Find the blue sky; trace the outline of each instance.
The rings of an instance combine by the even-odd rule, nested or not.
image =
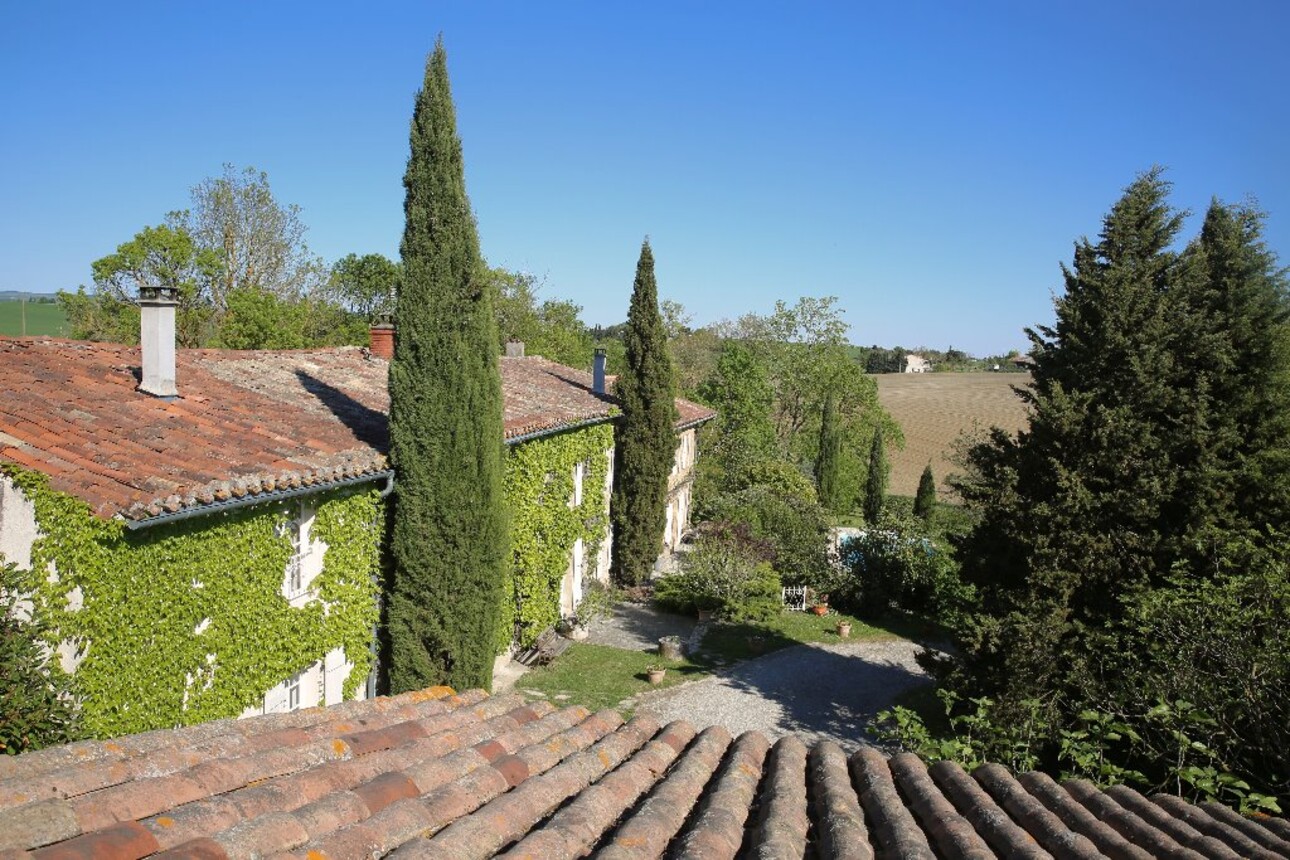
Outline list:
[[[574,299],[590,324],[624,318],[640,240],[652,238],[661,296],[682,301],[698,323],[769,310],[776,298],[839,295],[857,344],[956,346],[979,355],[1025,345],[1022,327],[1052,320],[1051,297],[1077,236],[1097,233],[1103,213],[1140,170],[1165,164],[1178,206],[1200,213],[1213,195],[1236,201],[1253,194],[1269,215],[1267,239],[1285,262],[1290,255],[1290,50],[1290,4],[1282,2],[1187,2],[629,3],[219,3],[0,4],[0,166],[0,289],[48,291],[90,283],[90,263],[188,200],[189,189],[227,162],[266,170],[277,199],[301,206],[311,248],[330,262],[350,252],[398,255],[409,116],[428,52],[441,31],[448,51],[470,193],[487,259],[546,279],[545,296]]]

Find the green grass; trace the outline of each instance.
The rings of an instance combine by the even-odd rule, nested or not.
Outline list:
[[[594,711],[608,707],[629,714],[633,708],[631,700],[642,693],[704,678],[719,668],[798,644],[896,638],[911,632],[909,625],[871,625],[848,615],[832,612],[822,617],[810,613],[784,612],[766,624],[713,623],[703,640],[701,652],[680,661],[662,661],[655,651],[633,651],[584,643],[574,643],[551,665],[528,672],[517,681],[516,690],[532,698],[547,698],[555,704],[580,704]],[[645,670],[652,664],[664,664],[670,667],[662,685],[649,685]],[[835,630],[840,619],[852,622],[851,639],[842,641]]]
[[[535,691],[558,705],[582,705],[593,711],[609,708],[629,713],[631,709],[630,698],[652,689],[659,689],[706,676],[711,667],[683,659],[679,661],[662,661],[655,652],[633,651],[584,643],[574,643],[554,663],[525,674],[516,683],[516,690],[531,697]],[[662,684],[656,686],[649,683],[645,670],[652,664],[668,665],[668,671]]]
[[[30,336],[46,335],[63,337],[67,336],[67,321],[61,304],[25,302],[25,335]],[[0,301],[0,335],[9,336],[21,336],[24,332],[23,316],[24,312],[23,302],[15,300]]]

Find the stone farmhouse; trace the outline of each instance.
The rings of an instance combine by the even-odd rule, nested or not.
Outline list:
[[[47,622],[61,669],[75,675],[87,729],[99,736],[327,704],[372,696],[385,508],[395,477],[387,463],[388,355],[362,348],[279,351],[176,350],[161,307],[160,336],[149,332],[150,309],[145,301],[143,347],[49,339],[0,339],[0,556],[27,600],[23,608]],[[608,505],[616,400],[606,390],[602,355],[594,374],[521,353],[501,358],[508,498],[513,510],[544,503],[543,516],[563,517],[562,546],[543,533],[540,569],[516,569],[498,636],[498,653],[531,640],[578,604],[587,578],[607,579],[609,564]],[[673,546],[688,523],[696,428],[715,414],[697,404],[677,400],[677,458],[669,501],[667,546]],[[545,470],[536,484],[519,481],[521,461]]]

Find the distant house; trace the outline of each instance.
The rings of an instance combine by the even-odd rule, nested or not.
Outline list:
[[[907,354],[904,359],[904,373],[924,373],[931,372],[931,363],[923,357],[915,354]]]
[[[1036,363],[1032,356],[1026,354],[1014,356],[1011,360],[1014,366],[1026,370],[1031,370],[1035,367]]]
[[[395,480],[387,462],[388,360],[373,350],[353,348],[288,351],[174,350],[173,340],[148,336],[146,306],[143,347],[47,339],[0,339],[0,552],[26,601],[24,608],[51,624],[60,662],[84,693],[86,726],[97,734],[121,733],[252,713],[290,710],[370,695],[386,498]],[[510,627],[499,631],[499,644],[535,636],[515,607],[526,600],[541,602],[543,619],[573,612],[587,578],[606,579],[609,568],[608,509],[616,402],[598,375],[522,354],[500,359],[508,464],[548,443],[570,461],[528,492],[507,472],[508,499],[515,505],[555,489],[578,526],[565,544],[544,546],[567,561],[540,576],[537,592],[507,595]],[[678,399],[678,466],[665,541],[673,541],[688,519],[695,427],[714,416],[711,410]]]

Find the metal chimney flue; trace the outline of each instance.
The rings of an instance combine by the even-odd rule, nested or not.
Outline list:
[[[594,350],[593,365],[593,392],[597,394],[606,394],[606,364],[607,360],[605,348],[598,348]]]
[[[178,290],[173,287],[141,287],[139,302],[141,314],[141,327],[140,338],[142,357],[142,378],[139,391],[162,398],[174,398],[178,396],[176,384],[176,313]]]

